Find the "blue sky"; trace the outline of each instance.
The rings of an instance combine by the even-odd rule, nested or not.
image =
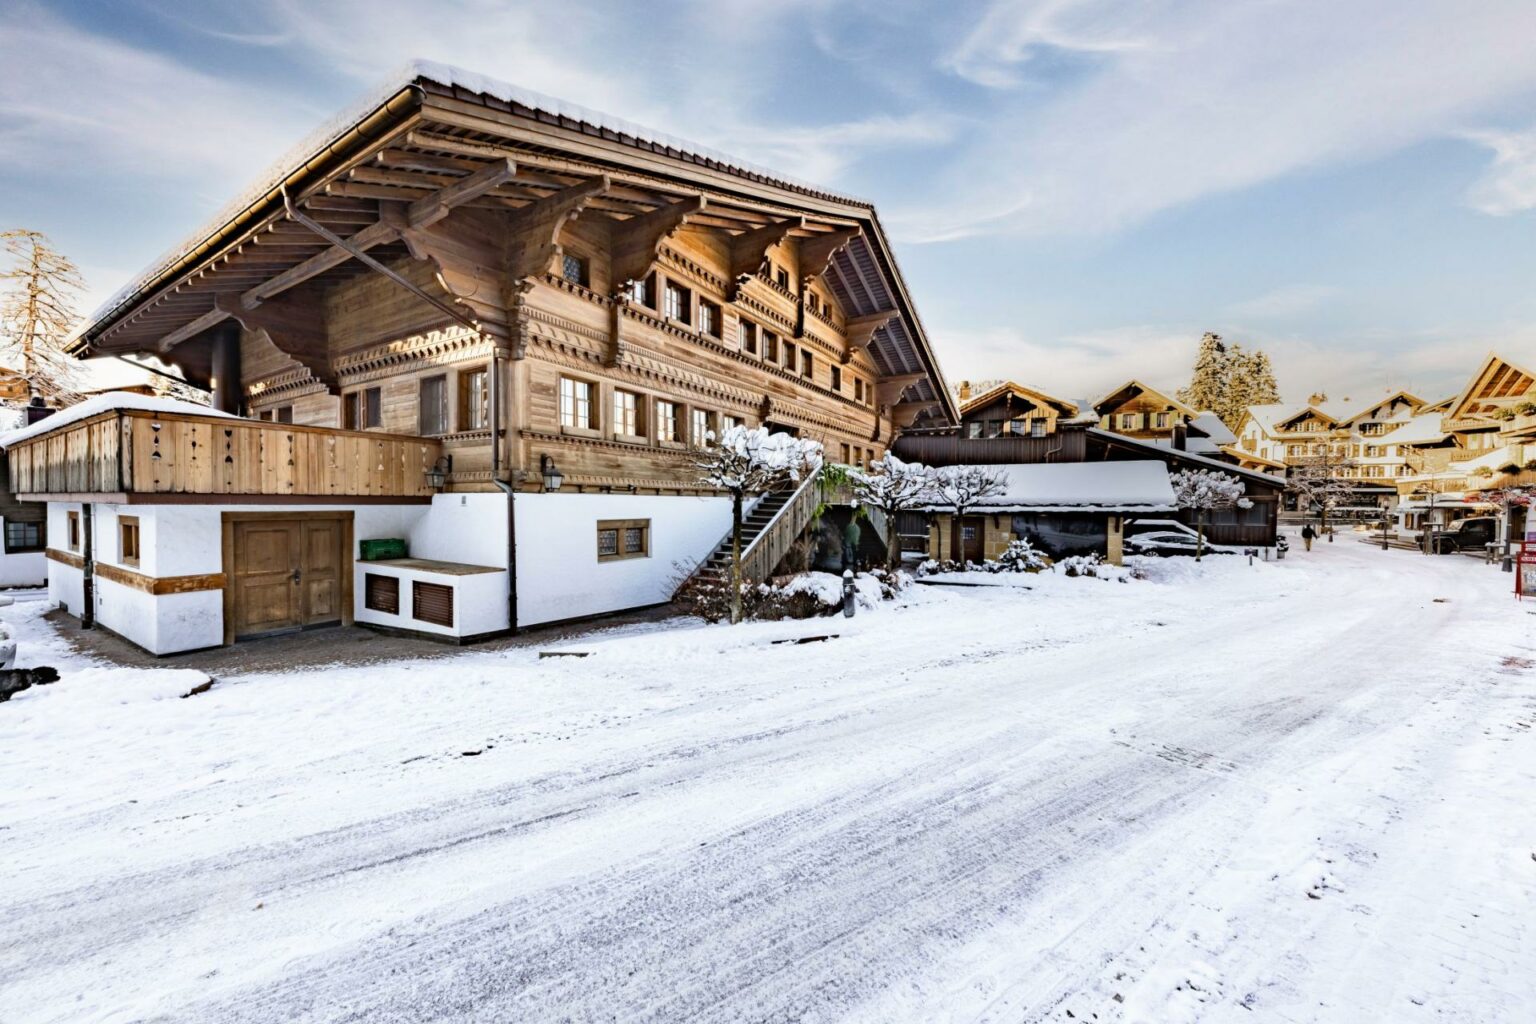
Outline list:
[[[1320,388],[1337,397],[1408,386],[1436,398],[1458,389],[1487,350],[1536,364],[1536,5],[1527,0],[1182,3],[1038,0],[921,3],[910,0],[716,0],[710,3],[456,2],[12,2],[0,12],[0,225],[43,229],[86,271],[93,305],[209,217],[292,143],[414,56],[451,63],[597,108],[875,201],[950,379],[1009,376],[1066,396],[1095,395],[1131,376],[1171,386],[1182,381],[1203,330],[1268,350],[1290,399]]]

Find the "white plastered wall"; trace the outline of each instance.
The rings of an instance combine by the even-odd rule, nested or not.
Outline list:
[[[678,577],[708,556],[731,526],[731,509],[729,497],[556,494],[518,494],[515,500],[517,541],[517,606],[520,627],[647,606],[668,601]],[[598,562],[596,524],[601,520],[650,519],[650,557]]]
[[[35,587],[43,585],[48,575],[48,562],[43,551],[15,552],[5,552],[0,548],[0,588],[23,587]],[[5,523],[4,517],[0,517],[0,537],[4,537]]]

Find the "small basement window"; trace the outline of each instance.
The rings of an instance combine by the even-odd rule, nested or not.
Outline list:
[[[44,523],[38,522],[6,521],[5,526],[5,552],[10,553],[41,551],[45,548]]]
[[[453,624],[454,604],[454,591],[451,586],[421,581],[413,581],[413,615],[416,620],[451,628]]]
[[[372,573],[365,573],[365,605],[367,609],[392,614],[399,614],[399,579],[396,577]]]
[[[650,519],[602,520],[597,522],[597,558],[599,562],[649,557]]]
[[[140,526],[138,517],[119,516],[118,520],[120,545],[119,550],[119,561],[125,565],[138,566],[140,562]]]

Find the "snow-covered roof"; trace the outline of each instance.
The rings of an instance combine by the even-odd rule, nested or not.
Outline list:
[[[1177,458],[1184,459],[1206,468],[1215,469],[1272,486],[1283,486],[1285,482],[1274,474],[1242,468],[1227,462],[1186,450],[1179,450],[1144,439],[1130,437],[1096,427],[1088,430],[1090,436],[1112,442],[1123,447],[1138,448],[1154,453],[1170,453]]]
[[[121,410],[134,410],[233,419],[238,417],[203,406],[175,399],[120,392],[110,392],[94,396],[25,427],[0,436],[0,447],[6,447],[56,430],[101,414]]]
[[[1175,509],[1173,493],[1165,464],[1159,461],[1120,461],[1116,462],[1007,464],[994,467],[1004,474],[1006,481],[1004,492],[983,502],[977,510],[1113,512],[1124,511],[1166,511]]]
[[[1207,410],[1197,413],[1191,420],[1191,425],[1203,432],[1217,449],[1224,445],[1235,443],[1237,439],[1236,435],[1230,430],[1215,412]]]
[[[254,181],[205,224],[151,264],[149,268],[110,297],[84,321],[76,336],[112,313],[186,255],[270,191],[334,139],[361,122],[401,90],[419,81],[481,94],[594,129],[610,137],[667,150],[679,155],[804,192],[862,206],[873,205],[867,201],[842,194],[721,153],[705,146],[533,90],[447,64],[417,59],[396,70],[364,97],[327,120],[265,169]]]
[[[1381,436],[1377,444],[1419,444],[1440,442],[1448,435],[1443,428],[1444,417],[1442,413],[1435,412],[1418,415],[1407,420],[1404,424]]]
[[[1511,444],[1487,452],[1473,459],[1453,464],[1452,468],[1465,473],[1484,468],[1497,473],[1510,466],[1519,467],[1525,463],[1525,446],[1520,444]]]

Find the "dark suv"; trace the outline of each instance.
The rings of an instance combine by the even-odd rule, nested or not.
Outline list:
[[[1494,541],[1496,520],[1491,517],[1473,517],[1457,521],[1449,530],[1435,534],[1435,553],[1448,554],[1463,551],[1481,551],[1485,545]]]

